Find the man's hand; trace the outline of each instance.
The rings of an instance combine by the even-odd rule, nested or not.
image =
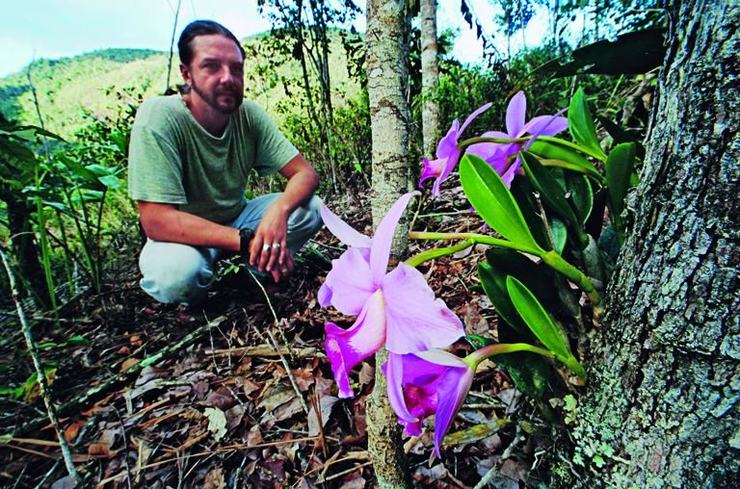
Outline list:
[[[272,273],[277,269],[278,277],[283,276],[282,271],[285,267],[287,259],[290,255],[287,245],[287,224],[288,214],[279,199],[267,209],[255,231],[255,235],[250,244],[250,251],[249,264],[261,272],[265,271]]]

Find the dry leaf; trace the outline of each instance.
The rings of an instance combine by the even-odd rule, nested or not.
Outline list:
[[[295,398],[296,394],[290,387],[280,384],[270,390],[260,402],[257,406],[259,408],[264,408],[266,412],[271,412],[279,406]]]
[[[320,410],[322,425],[325,427],[330,417],[331,411],[333,407],[339,399],[333,396],[324,396],[320,398]],[[315,436],[320,433],[317,414],[313,405],[309,411],[308,420],[308,424],[309,436]]]
[[[208,419],[208,430],[213,434],[215,441],[220,441],[225,435],[227,431],[227,422],[225,414],[223,411],[217,408],[209,408],[211,407],[205,409],[204,414]]]
[[[141,359],[134,357],[132,357],[124,360],[121,365],[120,370],[122,372],[127,370],[131,367],[139,363]]]
[[[259,425],[253,425],[247,434],[247,446],[252,447],[263,443],[263,439],[261,433]]]
[[[236,400],[231,393],[229,389],[224,386],[222,386],[210,393],[204,403],[204,405],[218,408],[225,411],[233,407],[236,402]]]
[[[367,363],[363,361],[359,376],[359,381],[361,385],[366,385],[371,383],[374,381],[375,373],[375,369]]]
[[[203,485],[203,489],[223,489],[226,487],[224,475],[222,467],[216,467],[209,471],[205,478]]]

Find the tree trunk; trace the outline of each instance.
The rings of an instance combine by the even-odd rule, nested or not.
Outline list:
[[[406,52],[407,18],[404,0],[367,0],[367,29],[366,33],[368,92],[371,121],[372,145],[372,209],[373,221],[375,228],[397,198],[408,190],[409,182],[408,153],[408,107],[404,96],[407,80]],[[401,429],[386,397],[385,380],[380,372],[380,366],[385,360],[385,354],[381,351],[376,356],[376,385],[367,403],[368,450],[380,488],[407,488],[404,456],[401,443]],[[397,257],[407,251],[407,225],[402,221],[397,230],[397,238],[394,242],[393,252]]]
[[[592,466],[607,462],[600,473],[589,472],[590,480],[581,481],[584,487],[740,487],[740,425],[737,402],[740,395],[740,324],[737,289],[740,228],[738,224],[740,107],[738,101],[738,39],[735,28],[740,22],[740,6],[731,0],[708,2],[693,0],[674,8],[671,40],[662,71],[641,181],[627,205],[633,219],[609,288],[604,328],[595,345],[590,391],[579,407],[575,434],[576,455]]]
[[[431,159],[434,155],[439,134],[440,116],[439,106],[435,97],[439,81],[438,52],[437,40],[436,11],[437,4],[436,0],[421,0],[420,10],[421,22],[421,53],[422,75],[422,92],[425,98],[422,114],[423,153]]]

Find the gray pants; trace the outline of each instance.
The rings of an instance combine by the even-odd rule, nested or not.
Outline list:
[[[143,277],[140,282],[142,289],[159,302],[168,303],[195,304],[205,298],[213,277],[215,264],[223,250],[215,248],[199,247],[177,243],[157,241],[148,238],[139,258],[139,266]],[[295,254],[320,228],[322,223],[319,211],[321,203],[320,199],[314,196],[307,203],[293,211],[288,220],[287,241],[291,253]],[[256,229],[266,210],[281,194],[273,193],[250,200],[242,212],[229,226],[236,228],[247,228]]]

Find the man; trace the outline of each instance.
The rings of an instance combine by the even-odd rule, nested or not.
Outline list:
[[[279,282],[293,270],[293,255],[320,227],[319,199],[312,195],[318,184],[318,176],[311,166],[279,131],[264,110],[250,101],[242,103],[244,87],[243,76],[244,50],[230,31],[214,21],[194,21],[184,29],[178,42],[181,73],[185,83],[184,94],[159,97],[147,100],[139,109],[132,130],[129,152],[129,196],[136,201],[142,225],[148,239],[140,255],[141,287],[159,302],[193,305],[205,298],[213,273],[215,261],[224,253],[237,252],[249,258],[249,265]],[[284,191],[247,201],[244,194],[247,177],[253,167],[261,176],[278,172],[288,180]]]

